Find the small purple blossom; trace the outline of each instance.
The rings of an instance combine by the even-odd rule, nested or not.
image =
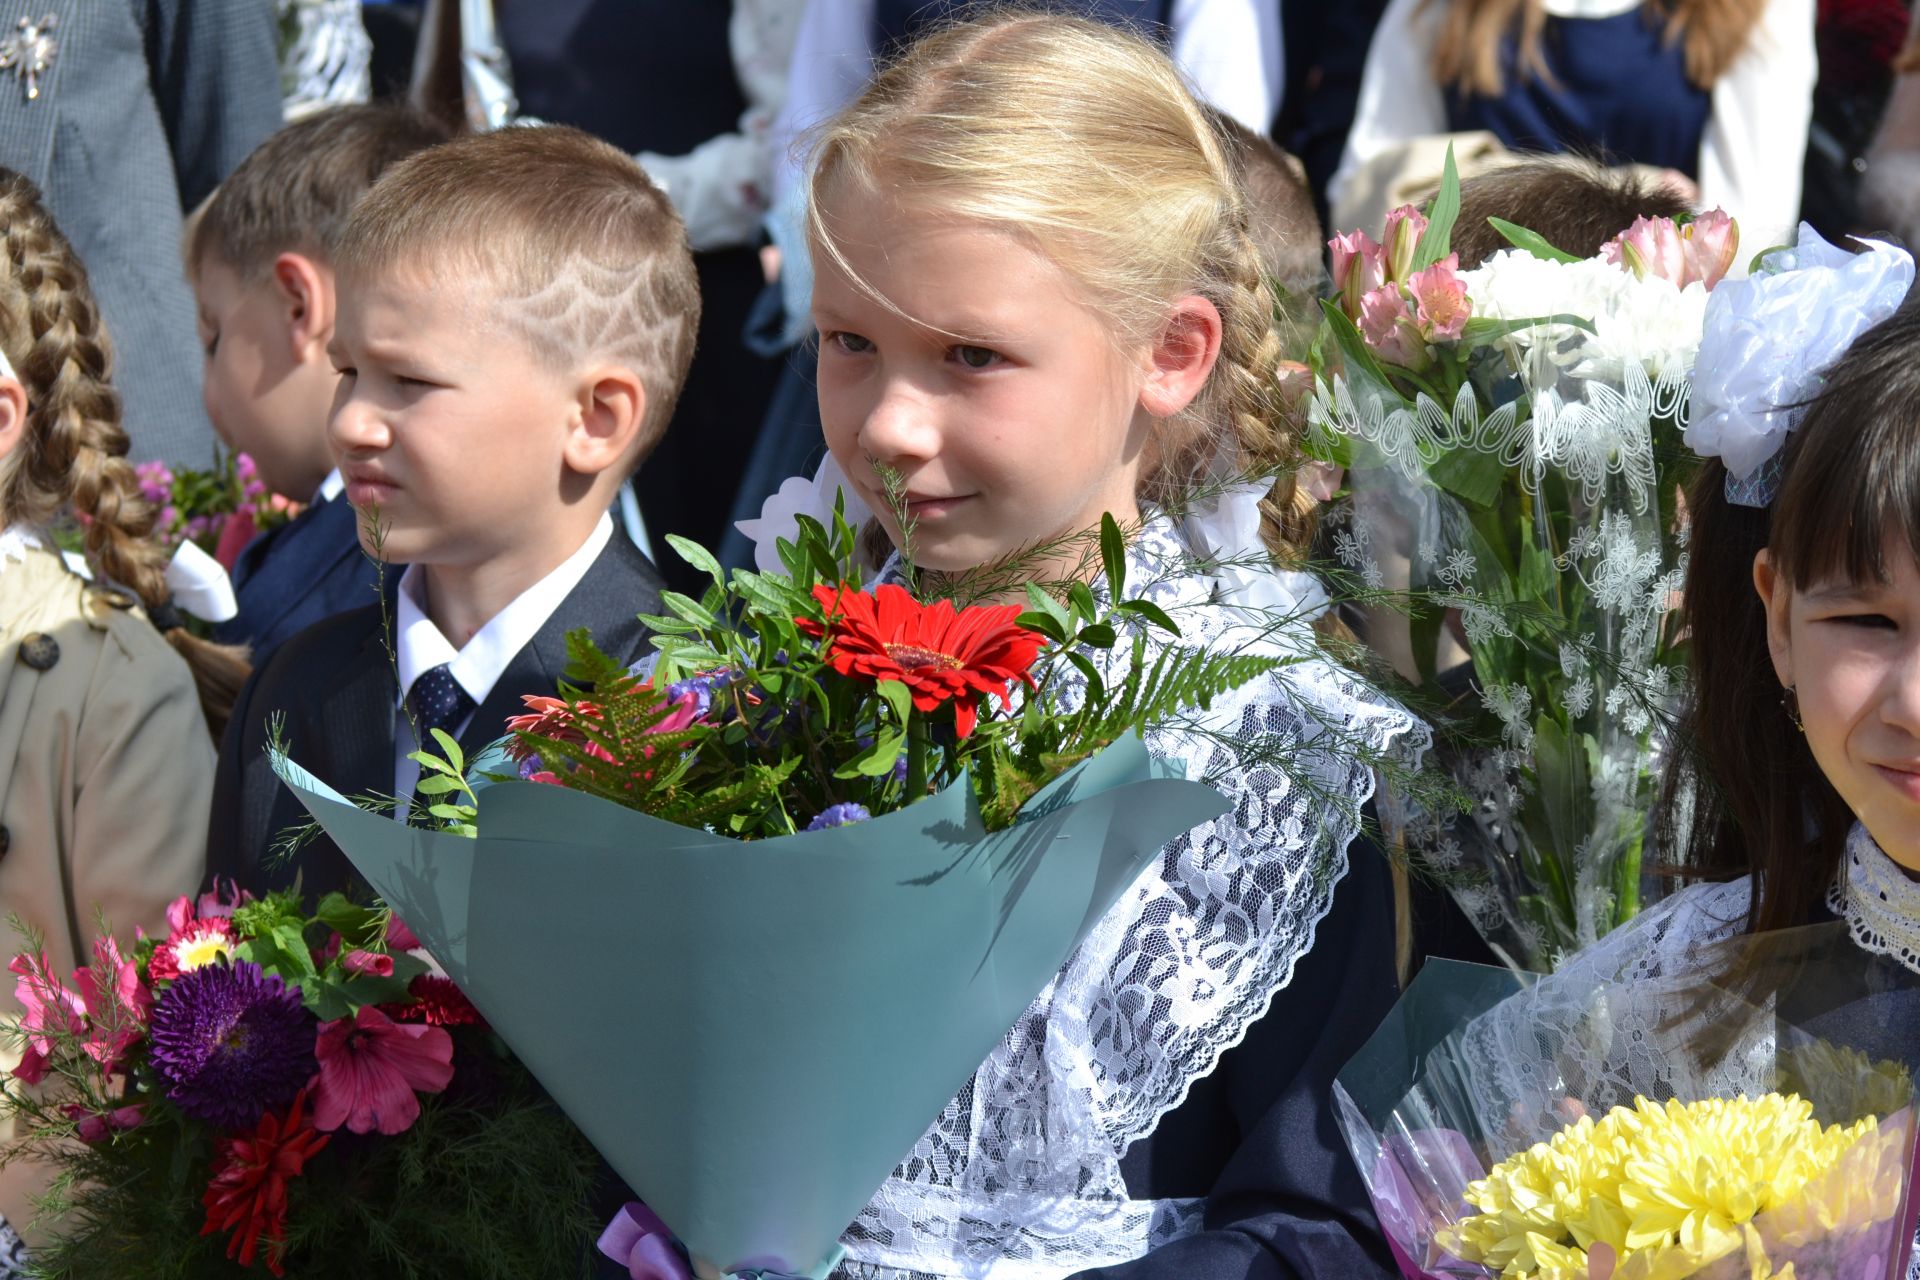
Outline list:
[[[211,964],[183,973],[161,994],[154,1007],[149,1030],[152,1062],[169,1098],[188,1115],[221,1130],[244,1129],[257,1123],[262,1113],[284,1109],[316,1072],[316,1021],[303,1006],[300,991],[248,961],[231,965]]]
[[[163,505],[170,501],[175,477],[163,462],[151,461],[136,464],[135,471],[142,497],[150,504]]]
[[[810,832],[824,830],[870,819],[872,815],[865,807],[854,801],[830,806],[814,818],[804,830]]]
[[[532,780],[532,775],[545,771],[545,765],[538,754],[530,752],[520,763],[518,769],[519,777],[523,780]]]
[[[689,695],[694,696],[697,713],[702,719],[708,717],[716,694],[733,681],[737,673],[728,667],[701,673],[668,685],[666,692],[668,702],[677,702]]]

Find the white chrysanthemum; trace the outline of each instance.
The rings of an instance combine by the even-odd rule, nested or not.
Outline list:
[[[1591,320],[1596,331],[1590,335],[1565,324],[1518,331],[1501,343],[1517,366],[1536,350],[1575,378],[1621,382],[1627,362],[1638,362],[1651,377],[1684,375],[1693,364],[1703,330],[1708,291],[1699,282],[1682,289],[1657,276],[1642,280],[1620,267],[1595,258],[1572,263],[1551,262],[1517,249],[1496,254],[1479,267],[1462,273],[1476,318],[1514,320],[1566,313]]]

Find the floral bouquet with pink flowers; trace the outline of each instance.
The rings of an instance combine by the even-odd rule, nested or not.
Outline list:
[[[1348,468],[1349,497],[1326,521],[1335,558],[1371,588],[1409,592],[1410,614],[1374,617],[1369,639],[1409,678],[1439,689],[1487,748],[1463,753],[1454,773],[1474,804],[1467,821],[1443,815],[1427,822],[1422,849],[1491,943],[1518,967],[1544,969],[1632,915],[1639,905],[1640,851],[1661,721],[1682,669],[1668,618],[1685,569],[1678,499],[1694,461],[1681,439],[1709,293],[1733,265],[1738,239],[1734,222],[1718,210],[1690,220],[1641,219],[1588,259],[1563,252],[1529,230],[1493,220],[1513,247],[1466,271],[1450,248],[1459,190],[1449,161],[1445,184],[1427,214],[1406,206],[1388,216],[1382,244],[1357,231],[1331,240],[1334,286],[1312,354],[1311,452]]]
[[[300,505],[269,491],[252,459],[244,453],[229,453],[216,447],[212,466],[206,470],[172,469],[165,462],[151,461],[137,464],[136,472],[143,497],[159,509],[154,535],[170,547],[189,540],[211,555],[225,568],[231,569],[240,552],[254,535],[284,523],[299,511]]]
[[[330,896],[309,916],[291,895],[225,895],[173,902],[164,939],[139,935],[126,947],[102,925],[89,963],[63,981],[34,937],[10,964],[23,1014],[0,1030],[19,1059],[0,1105],[15,1134],[2,1159],[47,1166],[34,1273],[77,1280],[236,1275],[516,1277],[559,1274],[594,1227],[586,1212],[598,1161],[574,1128],[535,1089],[457,988],[413,951],[419,944],[396,917]]]

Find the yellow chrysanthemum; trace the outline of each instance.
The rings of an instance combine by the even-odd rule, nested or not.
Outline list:
[[[1614,1275],[1642,1280],[1677,1280],[1720,1258],[1744,1251],[1756,1280],[1791,1280],[1791,1266],[1774,1276],[1756,1233],[1746,1225],[1759,1214],[1791,1205],[1802,1236],[1847,1224],[1864,1225],[1891,1215],[1898,1196],[1897,1174],[1888,1197],[1885,1178],[1868,1178],[1873,1186],[1849,1192],[1853,1179],[1828,1179],[1814,1196],[1802,1196],[1809,1183],[1834,1167],[1863,1136],[1878,1131],[1871,1116],[1852,1125],[1824,1127],[1814,1120],[1811,1105],[1795,1095],[1771,1095],[1660,1105],[1639,1097],[1632,1108],[1619,1107],[1597,1122],[1587,1116],[1498,1166],[1466,1191],[1466,1200],[1481,1212],[1441,1233],[1440,1245],[1461,1258],[1495,1267],[1506,1280],[1585,1280],[1590,1250],[1603,1243],[1619,1260]]]

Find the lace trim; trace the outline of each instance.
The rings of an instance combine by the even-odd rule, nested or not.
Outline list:
[[[1841,872],[1828,892],[1827,907],[1847,922],[1853,941],[1867,952],[1892,958],[1911,971],[1920,972],[1920,886],[1888,855],[1882,851],[1862,824],[1856,824],[1849,836]]]
[[[880,1190],[846,1235],[848,1277],[1011,1274],[1032,1280],[1125,1261],[1200,1227],[1201,1214],[1130,1199],[1118,1166],[1121,1153],[1160,1121],[1271,1006],[1312,944],[1348,866],[1347,849],[1375,785],[1369,761],[1393,747],[1417,759],[1430,741],[1423,725],[1323,656],[1302,656],[1312,643],[1305,619],[1262,635],[1252,612],[1235,606],[1247,585],[1194,571],[1196,557],[1165,517],[1152,519],[1129,550],[1128,595],[1159,604],[1180,625],[1184,647],[1283,652],[1291,664],[1216,701],[1211,713],[1148,733],[1149,750],[1219,788],[1233,804],[1229,815],[1176,839],[1116,904]],[[1089,657],[1113,680],[1132,652],[1125,643]],[[1084,696],[1084,680],[1061,675],[1052,688],[1067,709]]]
[[[46,543],[36,531],[24,526],[10,526],[0,532],[0,574],[4,572],[10,562],[24,562],[28,551],[45,549]]]

